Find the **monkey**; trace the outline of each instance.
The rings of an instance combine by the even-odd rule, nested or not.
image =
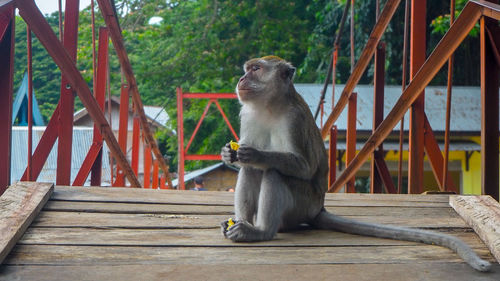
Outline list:
[[[308,106],[295,89],[293,82],[295,67],[290,63],[276,56],[267,56],[251,59],[243,65],[244,74],[239,80],[236,87],[237,96],[241,105],[240,114],[240,146],[232,158],[229,143],[221,148],[221,159],[227,163],[235,162],[240,168],[237,179],[234,201],[236,223],[229,228],[227,222],[220,223],[225,237],[235,242],[253,242],[270,240],[279,232],[292,231],[305,224],[313,228],[339,231],[352,234],[441,245],[454,251],[466,262],[478,271],[489,271],[490,263],[482,259],[466,244],[456,237],[424,230],[362,222],[344,218],[328,212],[324,206],[325,194],[328,188],[327,179],[328,163],[325,145]]]

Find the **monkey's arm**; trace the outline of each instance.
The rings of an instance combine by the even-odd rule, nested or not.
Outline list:
[[[258,150],[250,146],[242,145],[238,150],[237,156],[240,163],[244,165],[248,165],[263,170],[271,169],[276,169],[282,174],[306,180],[310,180],[316,172],[317,165],[309,163],[304,157],[297,153],[287,152],[268,151]]]

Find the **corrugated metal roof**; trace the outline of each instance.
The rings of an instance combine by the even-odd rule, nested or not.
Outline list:
[[[454,86],[452,94],[451,117],[450,127],[451,131],[464,132],[480,132],[481,124],[480,87],[462,87]],[[425,112],[434,131],[445,131],[446,96],[446,87],[442,86],[432,86],[426,88],[425,99]],[[357,130],[372,130],[373,100],[373,85],[358,85],[353,92],[358,92],[357,107]],[[323,85],[319,84],[301,84],[295,84],[297,92],[301,94],[308,104],[314,114],[318,104]],[[384,117],[389,113],[402,93],[401,86],[394,86],[386,85],[385,90]],[[325,121],[331,111],[332,88],[330,84],[326,96],[324,108],[326,113],[323,120]],[[347,109],[345,109],[339,117],[336,123],[337,127],[341,130],[345,130],[347,122]],[[336,85],[335,90],[335,98],[339,98],[345,85]],[[409,128],[409,112],[405,116],[405,129]],[[316,121],[318,126],[321,124],[319,116]]]
[[[27,165],[27,144],[28,136],[27,127],[14,126],[12,130],[11,169],[11,182],[19,181]],[[92,143],[93,135],[93,128],[83,127],[74,127],[73,132],[72,158],[71,165],[71,183],[73,182],[85,158]],[[42,182],[56,182],[57,153],[57,141],[56,141],[38,178],[37,181]],[[109,150],[104,142],[103,151],[103,158],[102,185],[109,185],[110,179]],[[33,147],[35,148],[45,131],[45,127],[33,127]],[[87,181],[86,185],[90,184]]]
[[[148,106],[144,106],[145,115],[152,120],[153,120],[163,126],[167,126],[166,125],[169,120],[169,117],[167,113],[163,107],[157,106]]]
[[[450,142],[449,147],[449,151],[480,151],[481,147],[479,144],[472,142],[463,141],[459,142]],[[386,141],[382,144],[385,151],[391,150],[394,151],[399,151],[399,142],[390,141]],[[337,143],[337,150],[346,150],[346,144],[345,140],[339,140]],[[362,149],[366,142],[356,142],[356,150]],[[403,151],[408,151],[409,147],[407,140],[403,145]],[[444,151],[444,143],[440,142],[438,144],[441,151]],[[325,143],[326,149],[329,149],[329,145]]]
[[[152,121],[156,122],[158,125],[165,126],[169,120],[169,116],[163,107],[157,106],[147,106],[145,105],[143,106],[146,117]],[[88,114],[86,108],[82,108],[74,113],[74,123]],[[112,101],[115,105],[119,105],[120,101],[118,97],[112,95]],[[107,117],[107,103],[105,106],[105,114]],[[132,115],[133,110],[130,106],[129,111]]]
[[[220,167],[225,166],[225,162],[221,162],[204,168],[187,173],[184,178],[184,182],[188,182],[188,181],[192,180],[198,176],[199,176],[203,175]],[[172,184],[174,187],[178,185],[178,179],[174,179],[173,181],[172,179]],[[237,170],[239,169],[235,168],[233,169]],[[232,166],[227,166],[230,167]]]

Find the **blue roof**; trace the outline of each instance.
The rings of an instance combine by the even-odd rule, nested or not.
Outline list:
[[[20,87],[16,93],[16,97],[13,104],[12,121],[12,126],[19,116],[19,126],[27,126],[28,122],[27,110],[28,106],[28,78],[27,73],[25,73]],[[44,126],[44,122],[38,106],[38,103],[35,96],[34,88],[32,92],[33,107],[32,111],[33,115],[33,125],[38,126]]]

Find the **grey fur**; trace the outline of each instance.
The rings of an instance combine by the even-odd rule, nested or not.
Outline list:
[[[245,74],[240,80],[236,90],[242,103],[241,116],[241,134],[240,147],[237,152],[237,164],[241,167],[235,191],[235,214],[237,223],[228,230],[223,229],[224,236],[236,242],[272,240],[278,231],[293,230],[305,223],[320,229],[335,230],[353,234],[419,242],[444,246],[453,250],[477,271],[489,271],[490,263],[479,258],[470,247],[456,237],[428,231],[353,221],[331,214],[324,209],[324,201],[327,185],[328,161],[323,141],[307,105],[294,88],[291,77],[284,79],[283,73],[294,67],[285,61],[274,59],[252,59],[245,64]],[[230,150],[226,144],[221,151],[222,160],[229,163],[231,159]]]

